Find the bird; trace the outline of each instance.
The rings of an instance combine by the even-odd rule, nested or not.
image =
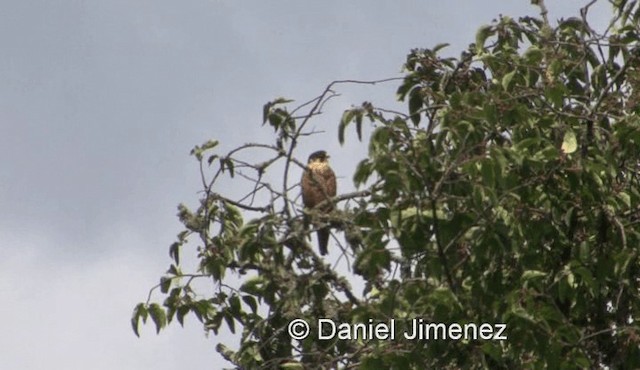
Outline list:
[[[312,210],[322,203],[322,205],[316,210],[323,214],[328,214],[334,206],[326,200],[336,195],[337,187],[335,174],[328,162],[329,156],[324,150],[320,150],[311,154],[308,159],[307,166],[304,171],[301,180],[302,197],[305,208]],[[317,230],[318,243],[320,254],[324,256],[328,253],[327,247],[329,236],[329,227],[325,226]],[[309,222],[309,217],[305,214],[305,225],[308,226]]]

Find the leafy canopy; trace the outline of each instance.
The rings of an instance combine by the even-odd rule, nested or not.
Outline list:
[[[341,84],[360,81],[334,81],[317,99],[293,108],[289,100],[277,99],[264,106],[264,122],[275,130],[274,144],[245,144],[223,155],[216,151],[216,140],[196,147],[192,153],[200,164],[204,191],[197,210],[179,206],[179,218],[185,227],[169,250],[173,262],[158,286],[165,301],[139,303],[131,320],[136,334],[140,320],[152,319],[158,331],[173,319],[182,324],[186,315],[194,315],[207,330],[217,334],[223,325],[240,335],[240,344],[232,349],[220,343],[217,350],[237,368],[354,367],[364,369],[397,368],[640,368],[640,294],[639,290],[640,200],[640,7],[636,1],[612,1],[614,11],[608,29],[598,31],[589,26],[588,17],[591,3],[576,17],[549,24],[543,1],[537,1],[542,17],[502,18],[478,30],[475,42],[456,59],[439,55],[444,46],[410,51],[405,64],[406,73],[398,88],[398,98],[407,102],[408,113],[392,112],[367,103],[345,111],[337,132],[341,143],[352,125],[361,139],[363,123],[374,127],[368,143],[369,153],[358,165],[352,178],[359,191],[335,197],[336,210],[319,222],[333,225],[333,253],[342,253],[349,269],[336,270],[317,255],[303,226],[297,179],[305,164],[298,158],[298,146],[312,133],[306,128]],[[506,323],[506,340],[389,340],[320,340],[316,334],[299,341],[290,338],[286,328],[292,319],[303,318],[316,330],[316,320],[323,317],[346,323],[386,322],[395,318],[400,331],[413,317],[436,323]],[[196,272],[183,272],[180,258],[188,239],[196,241],[199,266]],[[248,195],[236,199],[224,194],[219,182],[225,178],[248,189]],[[214,293],[195,289],[194,281],[210,281]],[[364,289],[356,292],[350,283],[358,275],[364,282]]]

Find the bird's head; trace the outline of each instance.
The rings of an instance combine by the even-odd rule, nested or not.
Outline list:
[[[326,152],[326,151],[321,150],[313,153],[309,156],[308,160],[308,164],[319,163],[327,163],[329,158],[329,156]]]

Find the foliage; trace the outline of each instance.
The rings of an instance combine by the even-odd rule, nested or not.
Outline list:
[[[615,1],[611,26],[599,34],[587,21],[590,4],[576,17],[549,24],[543,2],[538,0],[542,17],[502,18],[478,30],[476,41],[456,59],[438,54],[445,45],[410,51],[397,96],[408,103],[408,113],[391,112],[366,103],[345,112],[338,131],[341,143],[352,124],[360,138],[364,122],[374,128],[369,140],[369,155],[357,165],[353,178],[360,191],[335,197],[337,208],[325,221],[334,226],[334,235],[344,235],[346,244],[336,237],[332,253],[342,253],[352,266],[352,272],[336,270],[317,255],[302,224],[297,179],[305,164],[296,158],[297,144],[310,132],[305,128],[332,96],[335,85],[358,81],[335,81],[317,98],[289,111],[290,100],[278,99],[264,106],[264,120],[276,133],[275,144],[246,144],[225,155],[213,154],[218,142],[209,142],[192,150],[201,166],[204,194],[196,210],[181,206],[178,215],[185,228],[169,251],[174,262],[158,286],[166,297],[163,303],[140,303],[135,309],[132,324],[137,334],[139,320],[151,317],[158,330],[176,318],[181,325],[187,313],[195,316],[207,330],[217,334],[223,325],[242,334],[236,351],[220,344],[217,350],[238,368],[305,368],[310,366],[372,369],[389,368],[640,368],[640,258],[640,202],[640,8],[636,1]],[[507,340],[408,340],[399,335],[393,340],[320,340],[316,334],[300,341],[290,339],[286,326],[295,318],[306,319],[314,330],[320,317],[346,323],[388,322],[395,318],[400,332],[413,317],[436,323],[506,323]],[[182,248],[191,234],[199,240],[197,273],[183,273],[180,262]],[[224,176],[251,186],[247,196],[235,200],[218,193],[217,185]],[[192,281],[209,278],[216,290],[210,297],[195,290]],[[352,291],[353,273],[365,281],[364,291]],[[276,170],[283,178],[270,181]],[[243,158],[260,158],[257,164]]]

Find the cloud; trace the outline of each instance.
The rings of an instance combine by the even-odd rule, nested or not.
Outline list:
[[[122,249],[103,258],[92,262],[68,260],[64,262],[49,259],[43,250],[56,247],[48,245],[47,238],[35,235],[26,238],[0,231],[0,238],[3,242],[3,257],[0,263],[0,293],[4,302],[0,307],[0,347],[4,349],[0,361],[0,368],[7,369],[132,369],[152,368],[157,370],[183,368],[210,368],[213,361],[221,361],[214,349],[217,338],[205,336],[199,323],[194,318],[187,318],[185,328],[174,324],[157,336],[152,324],[142,327],[141,339],[134,336],[129,321],[133,306],[146,298],[149,289],[161,274],[161,262],[148,260],[148,256],[135,249]],[[112,245],[124,245],[144,242],[132,233],[122,233]],[[166,253],[157,253],[164,257]]]

